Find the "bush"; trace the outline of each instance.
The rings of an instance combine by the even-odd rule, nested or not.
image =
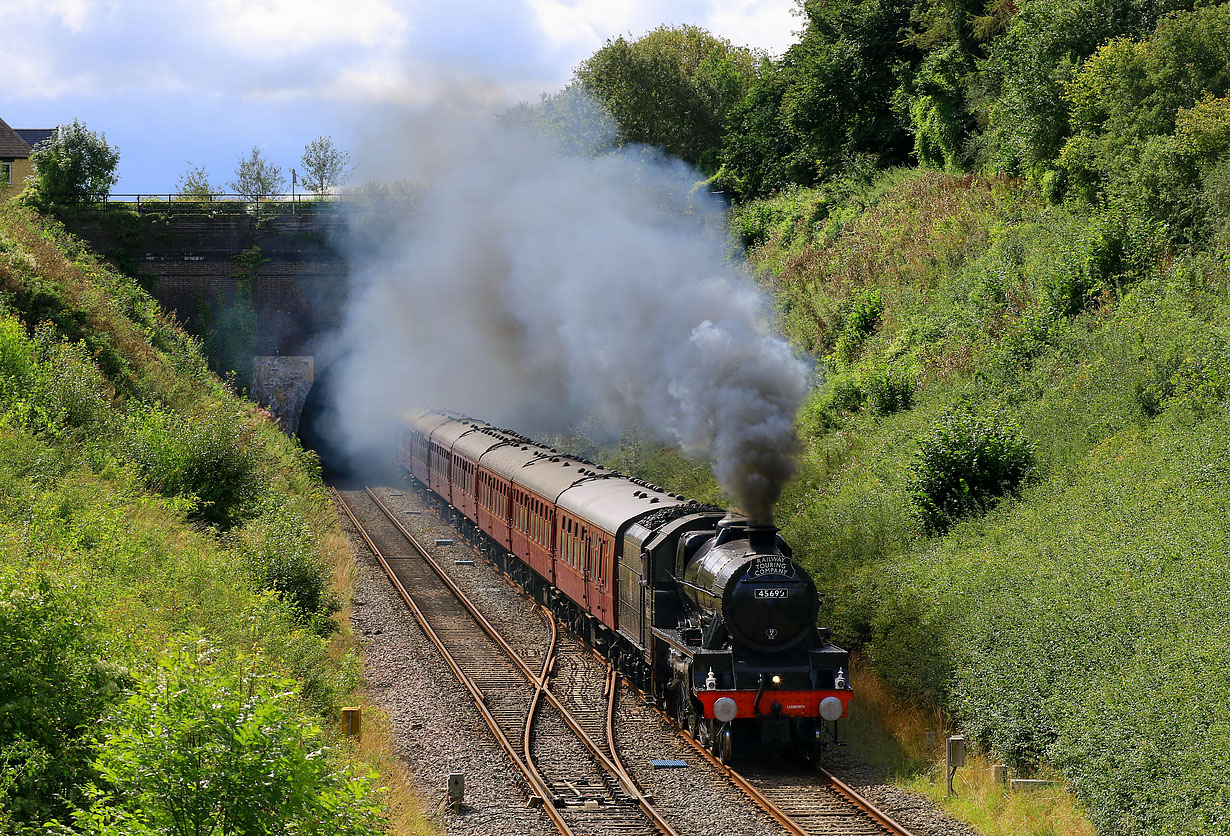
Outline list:
[[[154,405],[138,407],[126,420],[122,450],[138,467],[150,487],[165,496],[189,498],[195,502],[193,517],[226,529],[251,516],[262,486],[257,449],[254,444],[252,428],[240,411],[220,405],[203,408],[200,412],[182,417]]]
[[[27,391],[35,369],[36,359],[32,343],[27,337],[24,327],[20,321],[10,316],[0,314],[0,405],[7,405]]]
[[[77,783],[86,776],[91,755],[87,734],[118,690],[124,678],[123,669],[103,663],[94,623],[77,601],[55,591],[45,577],[20,578],[0,574],[0,696],[0,824],[0,831],[16,823],[37,823],[63,813],[65,800],[75,796]]]
[[[875,414],[884,416],[908,409],[912,406],[917,380],[912,370],[907,370],[895,365],[879,363],[864,371],[860,377],[862,390],[870,407]]]
[[[851,296],[839,309],[839,314],[843,316],[842,326],[834,345],[833,356],[838,365],[844,366],[849,364],[857,354],[868,337],[874,332],[880,321],[884,308],[883,300],[878,290],[874,288],[866,288]]]
[[[1152,418],[1173,407],[1185,409],[1198,417],[1206,417],[1230,397],[1230,342],[1221,334],[1211,333],[1192,337],[1187,337],[1166,349],[1158,349],[1143,359],[1144,373],[1134,386],[1134,393],[1144,414]]]
[[[911,471],[911,494],[926,532],[943,533],[960,517],[990,509],[998,499],[1019,489],[1035,473],[1035,458],[1031,445],[1013,428],[966,413],[951,413],[942,417],[934,428],[922,439],[920,451]]]
[[[318,633],[329,632],[337,627],[331,616],[340,609],[340,604],[329,589],[330,573],[319,552],[318,538],[301,516],[279,503],[240,529],[234,529],[230,538],[254,581],[260,587],[275,591],[295,610],[301,621],[309,622]]]
[[[1091,218],[1083,229],[1064,236],[1051,268],[1042,278],[1042,291],[1055,316],[1075,316],[1094,306],[1099,298],[1121,298],[1125,290],[1151,273],[1161,252],[1162,230],[1158,225],[1146,219],[1132,207],[1116,200],[1104,212]]]
[[[71,344],[57,342],[46,346],[43,371],[38,401],[49,422],[59,425],[81,428],[95,427],[108,421],[110,417],[110,402],[112,387],[91,359],[83,343]]]
[[[125,834],[167,834],[171,836],[281,832],[317,836],[373,836],[384,833],[382,809],[372,776],[342,765],[340,756],[323,743],[321,730],[298,710],[294,682],[261,671],[265,665],[257,658],[237,660],[234,671],[212,661],[209,646],[201,641],[163,656],[157,669],[140,674],[132,694],[112,713],[100,733],[96,763],[101,785],[92,788],[93,804],[74,813],[76,832],[110,836]]]

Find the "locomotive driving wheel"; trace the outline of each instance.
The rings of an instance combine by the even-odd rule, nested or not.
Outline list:
[[[684,685],[681,683],[675,693],[675,708],[674,719],[681,730],[687,730],[688,714],[688,696]]]

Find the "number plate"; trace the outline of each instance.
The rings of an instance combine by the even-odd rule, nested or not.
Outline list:
[[[754,597],[757,599],[784,599],[789,597],[789,588],[758,588],[754,590]]]

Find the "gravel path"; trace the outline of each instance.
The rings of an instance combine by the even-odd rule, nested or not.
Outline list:
[[[556,833],[543,811],[527,806],[528,788],[506,754],[495,744],[487,728],[391,586],[377,562],[343,516],[343,526],[350,536],[358,573],[351,623],[360,642],[369,695],[391,716],[397,754],[408,764],[424,798],[437,809],[432,816],[446,833],[470,836],[532,836]],[[621,753],[630,772],[679,832],[699,836],[772,836],[782,829],[720,776],[659,716],[624,686],[620,696],[616,728]],[[513,646],[523,651],[528,660],[542,659],[549,637],[535,606],[458,535],[429,512],[409,487],[394,487],[376,491],[388,507],[399,512],[406,528],[427,546],[437,538],[453,538],[456,544],[433,550],[443,566]],[[825,765],[919,836],[978,836],[975,830],[946,816],[930,800],[886,784],[870,768],[839,751],[830,753]],[[451,771],[465,774],[466,804],[459,813],[442,807],[446,777]],[[683,769],[653,769],[651,760],[678,759],[688,764]],[[598,676],[601,663],[590,657]]]

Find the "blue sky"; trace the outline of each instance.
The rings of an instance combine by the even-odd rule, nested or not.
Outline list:
[[[171,191],[190,164],[206,166],[214,183],[224,187],[240,157],[256,146],[284,170],[297,165],[305,143],[326,134],[360,158],[371,134],[398,128],[397,114],[466,102],[466,106],[495,109],[559,89],[570,77],[572,67],[613,36],[637,36],[661,24],[694,23],[738,43],[780,54],[792,41],[800,24],[790,0],[345,0],[5,0],[5,38],[0,41],[0,117],[14,128],[42,128],[79,118],[120,150],[118,193]],[[355,177],[379,176],[360,166]]]

